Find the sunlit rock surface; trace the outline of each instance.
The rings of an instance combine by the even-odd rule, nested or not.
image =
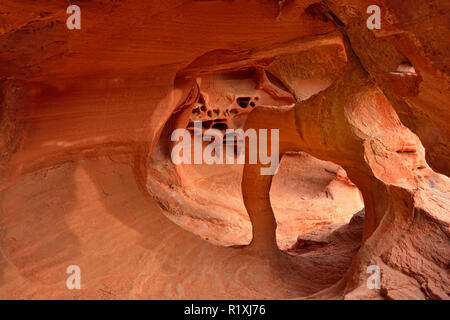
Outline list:
[[[0,298],[29,299],[297,299],[449,299],[450,228],[450,128],[448,39],[449,3],[443,0],[377,1],[382,13],[381,30],[366,27],[368,0],[219,1],[81,1],[82,30],[67,30],[67,4],[54,0],[38,1],[2,0],[0,8]],[[208,165],[171,163],[173,129],[186,129],[194,136],[193,124],[200,119],[206,125],[200,131],[215,128],[226,134],[226,129],[279,129],[280,165],[276,176],[261,176],[261,164]],[[81,290],[66,289],[67,269],[71,264],[81,267]],[[380,289],[369,289],[367,267],[374,265],[381,269]]]

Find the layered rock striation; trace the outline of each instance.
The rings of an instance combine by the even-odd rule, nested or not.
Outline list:
[[[450,226],[450,142],[448,34],[449,6],[447,1],[354,0],[224,1],[81,1],[81,30],[67,29],[67,5],[55,0],[38,2],[3,0],[0,9],[0,298],[22,299],[296,299],[449,299]],[[178,143],[170,138],[175,129],[186,129],[191,138],[214,129],[248,160],[249,145],[226,133],[228,129],[279,130],[279,166],[276,175],[261,175],[262,163],[224,164],[174,164],[170,155]],[[81,267],[81,290],[68,290],[66,269],[72,264]],[[377,4],[381,11],[381,29],[367,28],[368,6]],[[380,270],[380,286],[368,287],[368,267],[375,266]]]

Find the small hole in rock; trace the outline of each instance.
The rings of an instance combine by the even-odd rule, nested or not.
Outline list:
[[[242,97],[237,99],[237,104],[242,108],[247,108],[251,98],[247,97]]]

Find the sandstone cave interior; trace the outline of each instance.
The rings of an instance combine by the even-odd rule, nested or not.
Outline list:
[[[120,2],[80,2],[81,10],[87,11],[82,30],[68,32],[57,0],[33,7],[26,1],[5,0],[0,11],[8,11],[5,30],[0,28],[0,126],[2,133],[0,140],[0,298],[33,299],[449,299],[450,223],[450,137],[448,41],[440,27],[431,28],[450,15],[445,1],[414,1],[421,15],[397,1],[378,1],[386,12],[381,30],[366,29],[365,1],[305,0],[275,1],[170,1],[166,4],[127,0]],[[223,155],[230,140],[234,157],[250,152],[248,141],[226,131],[250,128],[257,130],[279,129],[279,165],[275,175],[260,175],[263,164],[172,163],[171,154],[177,143],[170,138],[176,128],[189,131],[192,152],[195,137],[216,128],[221,134]],[[67,265],[79,265],[84,274],[82,290],[66,290]],[[367,288],[367,267],[378,265],[382,275],[379,289]],[[125,31],[119,26],[129,15],[136,21]],[[146,20],[149,11],[154,20]],[[202,140],[203,151],[208,143]]]

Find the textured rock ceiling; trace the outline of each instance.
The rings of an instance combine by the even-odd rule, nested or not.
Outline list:
[[[449,299],[450,227],[450,184],[449,41],[450,2],[443,0],[330,0],[140,1],[72,1],[82,8],[82,30],[67,30],[67,1],[1,0],[0,11],[0,298],[70,298],[80,299],[177,298],[198,299],[223,298],[396,299]],[[176,128],[192,128],[192,122],[199,119],[219,128],[280,129],[280,169],[274,177],[259,175],[261,165],[174,165],[170,160],[170,132]],[[68,290],[65,286],[67,265],[79,265],[82,271],[82,290]],[[383,11],[380,31],[366,28],[366,7],[376,3]],[[381,270],[381,289],[371,291],[366,285],[368,265],[378,265]]]

